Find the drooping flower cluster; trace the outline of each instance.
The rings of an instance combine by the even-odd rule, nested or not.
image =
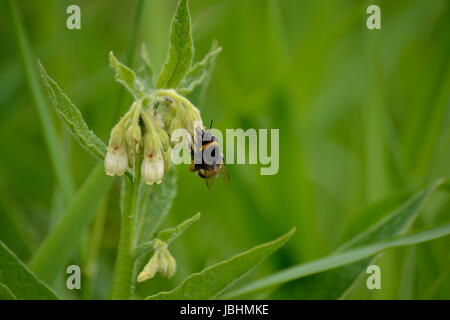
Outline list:
[[[142,282],[154,277],[157,272],[160,272],[162,276],[168,278],[172,277],[175,273],[176,269],[176,261],[170,253],[167,248],[167,244],[159,239],[155,239],[153,245],[154,251],[153,255],[143,269],[139,274],[137,278],[137,282]]]
[[[196,127],[203,127],[199,110],[191,104],[189,100],[179,95],[176,91],[172,90],[159,90],[134,102],[128,111],[118,122],[111,132],[108,149],[104,162],[106,174],[122,176],[131,168],[131,173],[136,177],[135,166],[140,165],[138,175],[149,185],[161,183],[165,172],[171,168],[171,148],[170,137],[174,130],[182,128],[187,130],[193,138]]]

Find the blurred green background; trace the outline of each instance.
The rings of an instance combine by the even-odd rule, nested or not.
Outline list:
[[[169,280],[158,277],[137,288],[141,296],[172,288],[189,274],[283,233],[294,225],[298,232],[283,250],[271,257],[249,277],[256,278],[282,268],[323,256],[379,218],[364,211],[370,205],[388,197],[397,204],[406,194],[450,173],[450,2],[446,0],[357,1],[340,0],[190,0],[197,60],[201,59],[215,38],[224,49],[219,56],[205,99],[198,105],[207,124],[213,118],[215,128],[280,128],[280,172],[273,176],[261,176],[257,165],[229,165],[231,179],[228,184],[217,183],[211,191],[183,165],[179,167],[178,194],[164,226],[171,226],[200,211],[203,219],[174,244],[173,253],[178,262],[177,275]],[[113,72],[108,65],[108,52],[112,50],[123,62],[127,60],[141,41],[146,41],[154,65],[158,71],[165,58],[170,20],[176,6],[176,0],[145,0],[140,12],[140,23],[135,23],[140,1],[67,0],[29,1],[17,1],[33,49],[48,71],[81,110],[89,125],[105,142],[120,110],[131,103],[131,99],[113,79]],[[55,222],[62,207],[61,193],[52,169],[35,105],[25,75],[6,3],[2,3],[0,19],[0,239],[26,262]],[[362,281],[349,298],[362,299],[450,298],[450,247],[447,238],[409,248],[388,251],[378,262],[382,269],[382,290],[368,290]],[[106,298],[109,289],[119,230],[118,186],[114,185],[105,202],[106,214],[96,274],[91,289],[94,298]],[[54,120],[70,165],[70,173],[77,189],[96,161],[77,144],[55,116]],[[450,202],[441,195],[436,195],[415,224],[415,228],[450,220]],[[382,11],[382,30],[366,29],[366,7],[371,4],[379,4]],[[71,4],[80,5],[82,30],[66,29],[66,7]],[[78,298],[85,294],[64,289],[62,279],[56,292],[63,297]],[[83,264],[75,254],[71,262]],[[291,299],[296,299],[295,292],[286,291]]]

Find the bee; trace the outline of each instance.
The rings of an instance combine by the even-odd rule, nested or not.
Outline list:
[[[196,136],[193,144],[191,147],[191,158],[192,162],[190,166],[190,172],[197,172],[198,176],[205,180],[207,187],[211,188],[217,178],[221,178],[223,182],[228,182],[229,178],[229,175],[224,164],[223,165],[224,159],[223,155],[220,151],[220,148],[216,138],[210,132],[200,128],[196,128]]]

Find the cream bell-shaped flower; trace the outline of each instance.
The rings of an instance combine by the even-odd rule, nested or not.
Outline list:
[[[161,183],[164,173],[164,161],[161,150],[157,150],[159,151],[152,153],[148,153],[144,155],[144,159],[141,166],[141,176],[145,183],[151,185],[154,183]]]
[[[116,175],[121,176],[125,173],[128,167],[128,157],[124,146],[117,145],[113,145],[109,148],[104,161],[105,170],[106,174],[112,176]]]

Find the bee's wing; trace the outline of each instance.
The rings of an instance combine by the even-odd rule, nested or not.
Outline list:
[[[228,183],[230,179],[230,176],[228,171],[226,167],[223,165],[220,172],[220,177],[221,179],[224,183]]]
[[[209,189],[211,189],[216,179],[213,177],[211,178],[206,178],[205,181],[208,188]]]

